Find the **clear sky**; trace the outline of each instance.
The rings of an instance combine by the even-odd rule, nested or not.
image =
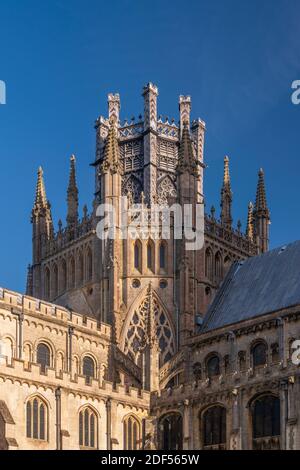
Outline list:
[[[23,292],[25,288],[26,268],[31,259],[31,237],[30,214],[34,196],[37,167],[42,164],[45,176],[47,195],[50,200],[56,225],[59,218],[65,219],[69,158],[72,153],[76,154],[81,205],[88,203],[90,209],[94,187],[93,169],[88,165],[94,158],[95,141],[93,124],[96,117],[107,112],[107,92],[119,92],[121,97],[121,118],[136,116],[143,110],[141,91],[144,84],[152,80],[159,88],[158,113],[178,119],[178,94],[190,94],[192,98],[192,118],[202,117],[207,126],[205,153],[206,164],[205,189],[207,206],[214,204],[218,212],[224,155],[228,154],[230,158],[235,223],[240,218],[245,228],[248,200],[254,200],[258,168],[264,167],[268,200],[271,211],[271,247],[277,246],[300,238],[299,200],[300,196],[300,107],[291,103],[291,83],[300,77],[300,0],[212,0],[208,1],[84,0],[0,0],[0,79],[5,81],[7,89],[7,105],[0,105],[0,222],[0,285]]]

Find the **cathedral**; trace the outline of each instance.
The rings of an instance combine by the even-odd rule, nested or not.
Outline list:
[[[213,207],[199,220],[197,207],[205,207],[204,174],[206,167],[204,157],[205,121],[191,118],[191,96],[179,96],[179,122],[157,114],[158,88],[150,82],[143,89],[143,113],[136,119],[120,121],[121,104],[119,94],[108,94],[108,117],[101,116],[95,121],[96,151],[92,165],[95,171],[95,189],[90,211],[85,204],[80,216],[75,155],[71,155],[67,200],[66,224],[59,220],[57,230],[54,226],[42,168],[38,170],[35,198],[31,215],[32,233],[32,261],[29,266],[25,295],[0,287],[0,449],[66,450],[71,449],[135,450],[146,449],[180,450],[209,449],[300,449],[300,418],[296,403],[300,396],[300,377],[297,365],[292,359],[294,344],[300,334],[300,241],[269,251],[270,212],[267,203],[263,170],[259,169],[255,203],[248,204],[246,232],[242,232],[240,221],[234,226],[231,212],[232,196],[228,156],[224,157],[224,173],[220,196],[220,215]],[[153,207],[169,208],[175,205],[182,208],[187,204],[191,209],[191,229],[195,234],[198,221],[204,237],[200,249],[188,250],[185,236],[176,237],[175,217],[170,216],[170,237],[164,236],[163,217],[153,220]],[[122,200],[126,198],[128,212],[135,207],[146,217],[146,225],[155,229],[156,236],[127,237],[121,237]],[[99,237],[100,205],[109,205],[115,209],[114,228],[115,237]]]

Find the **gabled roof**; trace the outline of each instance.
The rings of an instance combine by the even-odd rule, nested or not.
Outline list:
[[[205,317],[200,332],[205,332],[279,310],[300,304],[300,240],[296,242],[248,259],[242,262],[237,262],[231,267]]]

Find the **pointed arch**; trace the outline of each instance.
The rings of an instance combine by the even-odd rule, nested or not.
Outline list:
[[[44,298],[47,300],[51,299],[50,298],[50,271],[49,267],[46,267],[44,273]]]
[[[159,266],[161,270],[166,270],[167,266],[167,242],[164,240],[162,240],[159,245]]]
[[[208,247],[205,252],[205,275],[207,278],[211,280],[212,279],[213,271],[213,255],[212,251],[210,247]]]
[[[136,240],[134,243],[134,251],[133,255],[134,259],[134,269],[138,270],[138,271],[142,272],[142,244],[140,240]]]
[[[93,260],[92,251],[90,246],[89,245],[86,251],[86,279],[87,281],[91,281],[93,277]]]
[[[218,250],[217,253],[215,255],[215,278],[216,282],[220,282],[222,279],[223,270],[222,261],[222,257],[220,252]]]
[[[77,283],[80,285],[82,285],[84,278],[84,262],[83,257],[82,250],[78,250],[77,255]]]
[[[153,240],[149,239],[147,243],[147,269],[153,271],[151,272],[155,272],[155,246]]]
[[[128,313],[126,321],[124,323],[121,335],[121,347],[125,354],[129,355],[135,363],[141,365],[141,349],[144,343],[148,339],[147,322],[149,307],[149,299],[148,288],[146,287],[133,303]],[[160,363],[161,365],[168,361],[176,352],[175,332],[171,316],[154,288],[152,292],[154,319],[155,319],[156,333],[160,356]]]
[[[67,266],[66,261],[63,257],[60,263],[60,293],[64,293],[66,291],[67,287]]]
[[[72,289],[75,287],[75,260],[73,255],[71,255],[69,261],[69,274],[68,278],[69,282],[69,288]]]
[[[51,297],[55,299],[58,295],[58,268],[56,263],[53,263],[51,277],[52,289],[52,293]]]
[[[138,418],[134,414],[130,413],[123,418],[123,450],[137,450],[141,448],[141,424]]]
[[[158,200],[158,204],[161,205],[168,205],[169,199],[171,197],[176,198],[177,194],[176,186],[175,185],[171,178],[168,175],[161,179],[161,180],[158,184],[157,188]]]

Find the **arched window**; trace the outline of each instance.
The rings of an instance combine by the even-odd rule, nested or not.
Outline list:
[[[203,415],[203,445],[205,449],[218,448],[225,449],[226,443],[226,409],[219,405],[208,408]]]
[[[136,450],[140,449],[141,439],[141,433],[140,424],[137,418],[133,415],[130,415],[124,419],[123,426],[124,449],[125,450]]]
[[[272,395],[265,395],[256,399],[252,405],[253,440],[253,447],[256,449],[272,448],[276,449],[280,448],[280,402],[279,398]]]
[[[211,377],[220,375],[220,365],[218,356],[214,355],[209,358],[206,363],[207,372],[207,376],[210,378]]]
[[[83,256],[81,252],[79,252],[78,257],[78,282],[80,286],[83,282],[84,276],[84,269]]]
[[[238,354],[239,366],[239,370],[241,371],[245,371],[246,369],[246,352],[244,351],[239,351]]]
[[[255,344],[252,349],[252,357],[253,367],[256,367],[261,366],[266,364],[267,360],[267,348],[265,344],[266,343],[260,342],[256,344]]]
[[[218,251],[215,256],[215,278],[217,282],[220,282],[222,278],[222,258],[220,253]]]
[[[279,347],[278,343],[274,343],[271,345],[272,363],[275,363],[280,361]]]
[[[50,271],[48,267],[45,269],[44,278],[44,295],[46,300],[49,300],[50,298]]]
[[[42,440],[47,440],[48,436],[47,437],[48,415],[48,410],[46,404],[38,397],[34,397],[27,401],[26,406],[26,434],[27,438],[37,439]]]
[[[140,240],[136,240],[134,246],[134,268],[140,271],[142,270],[142,246]]]
[[[97,448],[98,444],[98,419],[96,414],[91,408],[87,407],[80,411],[79,416],[79,445],[82,446],[92,448]]]
[[[92,358],[88,356],[85,356],[83,360],[83,375],[85,376],[87,383],[90,383],[91,379],[95,377],[95,366],[94,362]]]
[[[67,285],[67,268],[66,261],[63,259],[62,259],[60,268],[61,274],[60,291],[62,293],[66,291]]]
[[[228,256],[226,256],[224,260],[224,273],[226,274],[228,271],[231,265],[231,258]]]
[[[56,264],[54,264],[52,270],[52,293],[51,297],[53,298],[57,297],[58,293],[58,269]]]
[[[166,269],[166,244],[167,243],[163,242],[160,244],[159,251],[159,264],[161,269]]]
[[[40,364],[41,368],[41,371],[44,372],[46,371],[46,367],[50,367],[51,363],[51,354],[50,349],[46,344],[42,343],[40,343],[37,348],[37,363]]]
[[[173,413],[163,416],[159,422],[160,438],[160,449],[165,450],[182,450],[183,446],[182,418],[182,416],[178,413]]]
[[[210,248],[207,248],[206,252],[205,253],[205,275],[208,279],[212,279],[213,269],[213,257],[212,252]]]
[[[73,255],[70,259],[69,264],[69,286],[71,289],[75,287],[75,261]]]
[[[152,241],[150,239],[147,244],[147,268],[152,271],[154,272],[154,245]]]
[[[86,254],[86,277],[87,281],[91,281],[93,277],[93,260],[91,248],[89,247]]]

